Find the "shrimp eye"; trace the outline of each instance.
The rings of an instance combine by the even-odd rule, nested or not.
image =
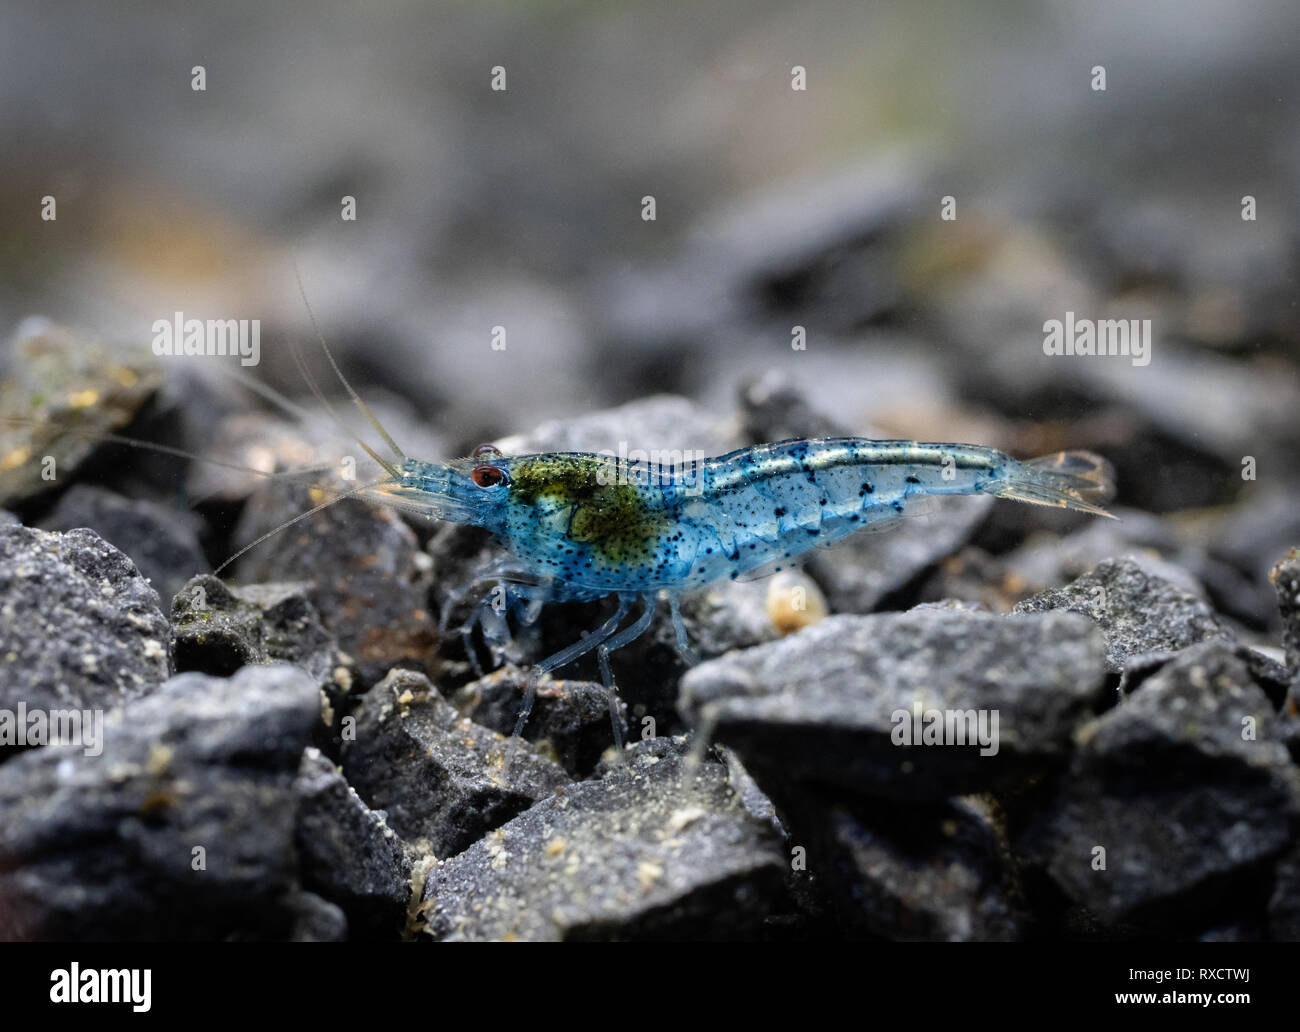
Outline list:
[[[471,471],[471,478],[476,486],[486,489],[502,483],[505,479],[504,471],[495,466],[486,464],[477,466]]]
[[[480,458],[486,455],[497,455],[501,454],[498,448],[492,444],[482,444],[475,448],[472,453],[472,457],[476,459]]]

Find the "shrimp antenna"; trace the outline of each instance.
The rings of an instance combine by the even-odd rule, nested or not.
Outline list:
[[[291,337],[289,341],[290,353],[300,373],[316,398],[336,425],[357,443],[366,453],[383,467],[387,473],[395,479],[400,479],[400,473],[392,464],[381,456],[368,444],[352,432],[339,416],[321,389],[309,370],[295,341]]]
[[[354,403],[375,429],[397,458],[404,462],[407,457],[384,427],[372,410],[359,395],[341,371],[321,331],[307,296],[296,259],[292,262],[298,289],[317,339],[335,374],[348,393]],[[371,451],[373,457],[391,471],[390,466]]]
[[[89,429],[59,428],[59,434],[140,449],[267,478],[288,480],[298,477],[328,472],[334,468],[334,463],[278,472],[262,470],[210,457],[200,456],[177,447]],[[37,421],[5,416],[0,416],[0,427],[32,429],[41,426]]]

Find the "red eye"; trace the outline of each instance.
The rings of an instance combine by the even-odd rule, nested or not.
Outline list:
[[[504,472],[498,467],[491,465],[479,465],[472,470],[471,477],[474,483],[481,488],[487,488],[495,486],[503,482],[505,478]]]
[[[486,455],[498,455],[502,453],[492,444],[482,444],[475,448],[472,453],[472,457],[476,459],[480,458]]]

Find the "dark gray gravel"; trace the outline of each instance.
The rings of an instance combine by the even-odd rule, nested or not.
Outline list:
[[[420,674],[397,669],[369,692],[356,714],[355,739],[344,733],[343,770],[348,781],[371,807],[386,812],[389,825],[408,841],[421,843],[439,858],[453,856],[570,780],[562,768],[525,741],[519,741],[512,763],[506,768],[510,739],[461,716]]]
[[[73,745],[30,750],[0,766],[0,939],[197,939],[287,936],[294,917],[287,900],[297,887],[294,835],[298,797],[293,788],[302,754],[320,714],[319,690],[301,670],[285,665],[246,668],[227,681],[190,672],[173,678],[155,692],[108,716],[102,756],[89,756]]]
[[[836,902],[835,917],[847,934],[899,940],[941,941],[1012,940],[1023,936],[1026,914],[1006,848],[987,803],[975,797],[931,804],[911,804],[903,811],[891,802],[805,795],[799,802],[800,827],[792,830],[792,842],[809,842],[808,868],[827,886]]]
[[[369,810],[332,762],[312,747],[305,751],[294,788],[299,800],[295,837],[303,885],[342,909],[354,938],[367,935],[395,939],[403,928],[410,891],[411,857],[401,839],[387,825],[382,814]]]
[[[695,724],[710,728],[716,739],[734,748],[758,781],[775,798],[782,783],[814,781],[881,796],[935,799],[969,792],[1057,765],[1067,756],[1071,731],[1088,715],[1101,694],[1104,671],[1101,636],[1080,616],[1058,614],[1001,617],[973,611],[926,609],[906,613],[832,617],[782,641],[731,654],[693,669],[682,681],[681,707]],[[914,707],[929,711],[984,711],[987,730],[997,714],[996,753],[984,756],[979,744],[937,747],[895,744],[897,729],[911,730]]]
[[[1271,570],[1270,577],[1276,589],[1277,599],[1283,622],[1282,641],[1289,670],[1300,682],[1300,549],[1292,549],[1290,553]]]
[[[428,604],[428,564],[415,533],[391,510],[350,498],[283,532],[283,538],[266,542],[239,559],[238,576],[245,583],[308,582],[311,600],[354,667],[361,686],[373,685],[395,664],[434,673],[436,666],[437,626]],[[242,545],[330,497],[301,485],[279,482],[266,485],[253,495],[235,533],[235,544]],[[359,486],[359,480],[340,487],[344,491]]]
[[[1050,872],[1069,895],[1106,920],[1144,919],[1183,922],[1261,881],[1261,864],[1285,849],[1293,833],[1289,825],[1300,812],[1300,775],[1278,738],[1272,706],[1228,645],[1216,642],[1189,649],[1144,683],[1131,698],[1078,731],[1078,750],[1060,796],[1054,803]]]
[[[148,692],[167,677],[168,626],[156,594],[128,558],[92,531],[81,529],[62,534],[15,526],[0,526],[0,672],[0,705],[13,710],[22,702],[30,709],[99,708]]]
[[[234,0],[167,18],[210,74],[197,95],[158,53],[157,5],[87,5],[83,32],[67,33],[59,4],[0,3],[1,152],[14,203],[0,190],[0,507],[0,639],[0,732],[18,707],[113,710],[105,749],[0,746],[0,935],[341,941],[433,938],[1229,941],[1300,938],[1300,557],[1300,350],[1296,4],[1222,5],[1098,5],[1063,22],[1057,5],[950,5],[939,34],[920,5],[747,5],[701,5],[686,19],[655,5],[569,5],[563,13],[406,4],[384,14],[339,3],[326,19],[286,18],[271,5]],[[523,670],[598,626],[614,600],[548,607],[483,674],[437,617],[454,597],[453,629],[492,587],[472,580],[503,551],[487,534],[350,499],[293,524],[214,577],[184,578],[371,475],[352,430],[380,445],[327,360],[316,334],[409,457],[442,462],[491,439],[512,452],[674,449],[713,455],[780,439],[845,435],[986,444],[1022,459],[1087,448],[1116,467],[1115,520],[987,498],[951,499],[822,552],[781,580],[712,584],[681,599],[700,669],[686,670],[665,611],[613,661],[629,745],[618,767],[595,654],[553,673],[507,768]],[[254,368],[195,354],[154,356],[150,320],[256,317],[262,348]],[[1052,355],[1044,335],[1064,321],[1137,320],[1144,356]],[[994,756],[974,745],[898,744],[929,709],[998,734]],[[198,461],[94,439],[105,432],[197,453]],[[815,601],[801,616],[780,607],[794,573]],[[510,66],[510,92],[488,89],[484,52]],[[683,748],[705,757],[694,786],[685,783]],[[309,389],[291,339],[337,410]],[[1110,93],[1088,88],[1095,62],[1108,65]],[[358,220],[337,220],[341,194],[359,200]],[[58,198],[58,222],[36,218],[47,191]],[[807,67],[806,92],[786,78],[793,61]]]
[[[1105,560],[1065,588],[1044,592],[1015,606],[1015,613],[1037,613],[1058,610],[1084,614],[1094,620],[1105,634],[1107,667],[1111,672],[1121,672],[1130,658],[1151,652],[1172,652],[1211,638],[1229,639],[1233,635],[1204,599],[1163,578],[1132,558]]]
[[[170,599],[187,579],[206,570],[209,566],[197,539],[200,522],[196,516],[177,514],[174,510],[150,501],[129,499],[101,487],[77,484],[64,494],[49,517],[42,522],[43,530],[66,531],[81,527],[90,528],[127,555],[164,600]]]
[[[607,693],[603,685],[584,681],[556,679],[538,684],[536,701],[522,735],[527,741],[542,744],[541,751],[555,759],[571,776],[581,777],[591,773],[604,751],[612,746],[614,741]],[[506,735],[513,732],[522,703],[528,673],[509,666],[476,680],[458,690],[451,700],[459,712],[481,725]],[[627,734],[626,704],[618,702],[619,724],[625,739]]]
[[[188,581],[172,600],[172,628],[171,649],[173,665],[178,672],[193,670],[225,677],[246,664],[289,662],[301,667],[321,686],[331,683],[339,657],[335,638],[324,626],[310,598],[310,588],[304,584],[273,584],[232,588],[212,575],[203,575]]]
[[[685,777],[682,740],[662,738],[638,743],[603,777],[561,789],[432,871],[425,888],[428,934],[440,939],[471,940],[496,939],[550,940],[671,938],[679,934],[716,940],[760,934],[765,918],[784,907],[783,874],[790,862],[771,826],[747,813],[726,783],[725,768],[711,760],[702,764],[692,780]]]

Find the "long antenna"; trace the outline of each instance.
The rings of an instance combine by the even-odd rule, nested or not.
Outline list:
[[[59,428],[59,433],[65,436],[81,437],[182,458],[278,481],[300,482],[299,478],[330,472],[336,466],[332,463],[277,472],[270,472],[206,456],[201,456],[172,446],[126,437],[121,435],[74,428]],[[340,494],[268,532],[224,561],[214,572],[219,571],[254,547],[295,523],[328,507],[336,502],[390,482],[391,477],[385,477]],[[428,518],[429,512],[418,505],[381,497],[372,497],[366,500],[371,504],[401,512],[417,518]],[[38,421],[0,415],[0,427],[32,429],[43,426]],[[321,491],[326,490],[314,484],[308,486]],[[196,499],[190,506],[200,504],[203,499]]]
[[[314,331],[323,351],[339,381],[344,387],[357,407],[365,416],[399,460],[405,461],[407,457],[398,446],[370,408],[358,394],[343,374],[321,332],[313,310],[307,297],[296,258],[293,259],[293,268],[299,291]]]
[[[339,428],[361,447],[395,479],[400,479],[400,473],[393,465],[378,454],[372,447],[350,430],[338,415],[310,372],[295,341],[290,337],[289,342],[290,352],[300,373],[316,398]]]
[[[291,479],[296,477],[327,472],[335,468],[333,463],[287,471],[271,472],[218,459],[195,454],[176,447],[93,430],[62,427],[57,427],[57,433],[62,436],[80,437],[98,442],[106,442],[164,454],[272,479]],[[38,429],[46,425],[33,420],[4,416],[0,416],[0,427]]]

